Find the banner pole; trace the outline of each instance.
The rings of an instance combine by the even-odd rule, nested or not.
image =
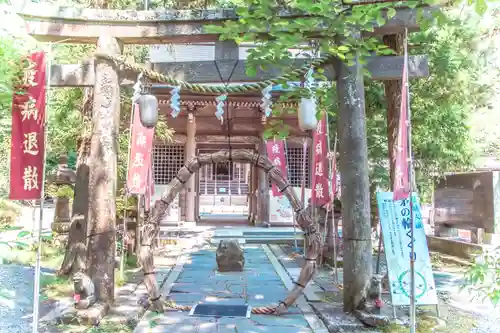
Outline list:
[[[382,233],[380,229],[379,236],[378,247],[377,254],[376,269],[376,273],[377,275],[380,274],[380,262],[381,258],[382,242]]]
[[[127,162],[126,175],[127,181],[125,182],[124,189],[125,190],[124,197],[123,225],[122,247],[120,255],[120,271],[119,273],[122,280],[124,279],[124,257],[125,253],[124,248],[124,241],[127,230],[126,220],[126,216],[128,201],[129,192],[128,189],[128,180],[129,174],[128,176],[130,165],[130,160],[132,140],[132,128],[135,115],[135,108],[136,100],[134,96],[132,99],[131,111],[131,115],[129,125],[129,138],[128,143]],[[140,81],[138,77],[138,83]],[[136,233],[136,239],[138,236]]]
[[[305,195],[306,179],[306,168],[307,152],[308,146],[307,142],[307,138],[304,138],[303,143],[303,149],[302,174],[301,195],[301,199],[304,209],[306,209]],[[304,245],[303,254],[305,258],[306,254],[307,245],[304,237]]]
[[[45,179],[46,163],[45,163],[47,152],[47,136],[48,112],[49,108],[47,108],[48,97],[48,93],[50,89],[50,85],[52,56],[52,44],[50,41],[48,45],[46,68],[46,90],[45,92],[46,98],[44,126],[44,152],[42,174],[42,183],[40,199],[40,206],[37,236],[37,250],[34,279],[33,315],[32,330],[33,333],[37,333],[38,331],[39,312],[40,290],[41,261],[42,247],[42,236],[45,189],[44,191]]]
[[[334,274],[334,280],[337,285],[339,284],[338,274],[337,251],[337,239],[338,229],[335,223],[335,210],[334,212],[335,205],[335,201],[336,191],[333,191],[334,185],[336,188],[336,180],[337,180],[334,176],[332,172],[332,196],[331,200],[332,204],[331,206],[332,212],[331,225],[333,233],[332,238],[333,236],[333,252]],[[335,135],[334,147],[333,154],[331,162],[331,167],[332,169],[335,162],[336,164],[337,143],[337,135]]]
[[[409,194],[411,241],[410,269],[411,279],[410,288],[411,286],[410,301],[410,333],[416,333],[416,289],[415,278],[416,280],[415,271],[415,245],[414,247],[415,239],[414,237],[415,233],[415,229],[413,213],[413,165],[412,150],[411,119],[410,100],[408,76],[408,32],[406,27],[405,29],[404,52],[405,64],[403,93],[406,94],[407,112],[407,124],[408,140],[407,144],[408,148],[408,172]]]
[[[121,243],[120,256],[120,278],[123,282],[124,278],[125,256],[125,241],[127,229],[126,221],[126,217],[128,201],[128,193],[126,190],[124,197],[123,219],[123,230]]]
[[[327,205],[326,212],[324,222],[324,228],[322,238],[323,245],[320,254],[320,266],[324,265],[323,264],[324,258],[324,253],[325,245],[327,245],[326,247],[328,250],[328,243],[327,239],[328,235],[328,231],[330,228],[328,225],[328,216],[329,210]],[[331,149],[330,138],[329,123],[328,118],[328,114],[325,110],[325,128],[327,147],[327,156],[329,156]],[[328,161],[330,168],[326,167],[325,172],[332,170],[331,165],[331,160]],[[331,196],[330,200],[333,207],[333,200]],[[328,189],[329,194],[331,189]],[[333,215],[333,209],[332,210],[332,217]],[[333,226],[331,228],[333,231]],[[333,183],[331,185],[333,186]],[[333,223],[333,218],[332,221]]]

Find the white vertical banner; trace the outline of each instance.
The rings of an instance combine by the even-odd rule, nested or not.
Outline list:
[[[269,206],[269,223],[285,223],[290,224],[294,223],[294,218],[293,216],[294,212],[288,199],[284,195],[275,197],[274,198],[273,194],[271,189],[269,192],[270,197]],[[311,196],[311,189],[305,189],[305,202],[307,202]],[[293,187],[293,190],[296,194],[301,192],[301,187]]]
[[[415,258],[415,273],[416,305],[436,305],[438,301],[429,253],[418,196],[413,192],[413,217],[415,226],[414,235],[414,248],[412,253],[411,244],[410,199],[394,201],[392,192],[377,192],[377,200],[381,227],[383,235],[384,249],[387,265],[391,296],[393,306],[410,306],[411,284],[410,257]]]

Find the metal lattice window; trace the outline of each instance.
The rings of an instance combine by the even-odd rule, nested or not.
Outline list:
[[[294,187],[302,187],[303,169],[303,147],[287,147],[286,155],[287,159],[287,174],[289,183]],[[310,165],[309,161],[310,152],[308,148],[306,155],[306,161],[305,184],[306,188],[310,188]],[[269,177],[269,186],[271,187],[272,183]]]
[[[302,187],[303,169],[303,147],[287,147],[287,167],[288,177],[290,184],[294,187]],[[310,187],[310,151],[308,148],[306,155],[306,162],[305,183],[306,187]]]
[[[156,184],[161,185],[165,185],[169,184],[172,179],[176,176],[179,170],[184,164],[184,146],[168,145],[155,145],[153,149],[153,157],[154,179]]]

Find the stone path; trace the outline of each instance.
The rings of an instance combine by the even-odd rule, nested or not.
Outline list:
[[[31,267],[10,264],[8,265],[0,264],[0,332],[19,333],[25,333],[31,331],[33,304],[34,276],[34,269]],[[53,304],[45,301],[41,301],[40,306],[40,316],[43,316],[53,309]],[[42,274],[52,274],[47,270],[42,270]]]
[[[192,253],[183,265],[182,270],[174,283],[166,287],[170,289],[168,299],[183,305],[192,305],[199,302],[217,304],[248,304],[253,307],[266,306],[274,306],[286,297],[288,290],[270,260],[263,247],[258,245],[245,245],[244,249],[246,261],[244,272],[221,273],[216,270],[215,247],[207,247]],[[164,315],[155,316],[150,313],[137,327],[135,332],[203,332],[212,333],[247,332],[300,333],[313,332],[303,312],[299,306],[295,305],[289,308],[289,313],[281,317],[265,315],[253,315],[249,318],[235,318],[195,317],[189,316],[187,312],[169,312]],[[150,326],[156,326],[150,330]]]

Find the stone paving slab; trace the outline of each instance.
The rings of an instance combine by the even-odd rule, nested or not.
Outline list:
[[[280,263],[285,269],[287,273],[292,279],[293,281],[297,281],[300,275],[302,268],[296,261],[293,257],[291,257],[283,250],[281,246],[277,245],[270,245],[271,249],[278,259]],[[306,287],[303,293],[308,301],[316,302],[321,301],[320,297],[315,293],[319,293],[322,291],[313,279]]]
[[[170,284],[167,298],[183,305],[193,305],[200,302],[218,304],[249,304],[253,307],[266,306],[275,306],[288,295],[288,291],[262,247],[253,245],[244,245],[246,264],[243,272],[237,272],[221,273],[216,271],[215,249],[203,249],[194,253],[183,263],[183,268],[176,281]],[[309,333],[313,332],[301,309],[295,305],[289,308],[289,313],[283,316],[253,315],[249,318],[213,317],[190,317],[187,312],[168,312],[153,319],[145,318],[136,328],[135,333],[150,332],[197,332],[218,333],[233,332],[258,333],[263,332],[282,333]],[[149,323],[154,320],[153,326]]]
[[[142,321],[138,328],[141,332],[156,333],[171,332],[222,333],[233,333],[237,332],[248,333],[258,333],[262,332],[271,333],[312,333],[303,317],[295,315],[286,315],[279,317],[256,315],[249,319],[241,318],[190,317],[187,313],[175,312],[168,312],[166,316],[160,316],[149,318],[149,321]]]

